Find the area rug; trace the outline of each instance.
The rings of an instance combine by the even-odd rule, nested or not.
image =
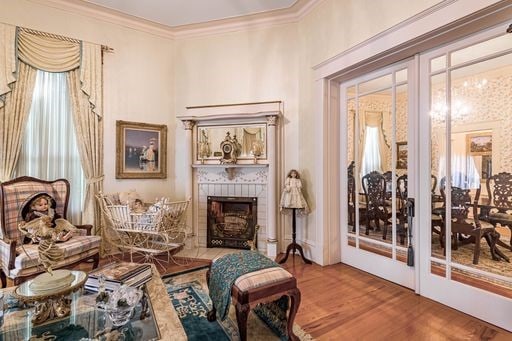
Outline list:
[[[187,335],[189,341],[200,340],[213,340],[217,341],[226,340],[240,340],[236,321],[235,308],[231,305],[228,317],[223,321],[218,320],[213,322],[209,322],[206,317],[207,313],[211,308],[211,301],[208,294],[208,288],[206,282],[206,274],[207,268],[175,275],[170,275],[162,278],[172,303],[181,321]],[[251,312],[248,319],[247,326],[247,336],[248,340],[259,340],[263,341],[272,340],[280,340],[257,315]],[[308,341],[313,340],[311,336],[307,334],[296,324],[294,324],[294,331],[300,340]]]

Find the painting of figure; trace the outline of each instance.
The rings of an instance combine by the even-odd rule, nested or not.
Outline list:
[[[164,125],[157,125],[133,122],[117,121],[117,178],[166,178],[166,137],[167,127]]]

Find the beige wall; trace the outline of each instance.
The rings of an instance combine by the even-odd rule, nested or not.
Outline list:
[[[105,180],[105,191],[110,192],[137,189],[147,201],[159,196],[168,196],[181,198],[180,194],[175,192],[176,175],[174,169],[176,149],[174,147],[176,124],[174,117],[174,93],[173,60],[174,48],[171,40],[87,17],[44,6],[36,2],[23,0],[0,0],[0,22],[63,35],[109,46],[115,49],[114,53],[104,55],[104,74]],[[115,124],[116,120],[143,122],[169,125],[168,160],[168,179],[115,180]]]
[[[184,174],[189,170],[183,164],[184,131],[174,116],[185,113],[185,106],[279,100],[284,101],[283,140],[284,170],[278,177],[284,179],[286,170],[297,167],[301,172],[313,212],[308,218],[299,220],[299,239],[306,241],[308,254],[318,261],[321,253],[320,229],[315,222],[317,216],[315,190],[322,178],[317,169],[317,152],[320,144],[319,125],[313,106],[314,91],[313,66],[324,61],[435,4],[439,0],[325,0],[299,22],[262,28],[173,41],[117,25],[43,6],[36,2],[24,0],[0,0],[0,21],[109,45],[115,49],[115,53],[105,57],[105,188],[107,192],[135,188],[149,199],[157,195],[168,195],[179,198],[184,194]],[[119,119],[164,124],[169,126],[168,180],[115,180],[115,121]]]

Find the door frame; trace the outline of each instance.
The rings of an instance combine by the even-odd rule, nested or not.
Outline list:
[[[407,174],[415,174],[418,168],[417,164],[416,149],[417,144],[415,139],[417,130],[416,123],[416,114],[417,102],[414,85],[417,80],[417,58],[410,58],[347,81],[340,85],[340,133],[341,141],[348,141],[348,114],[346,109],[347,101],[345,88],[405,69],[408,69],[407,86],[407,110],[408,114],[407,133],[408,151],[408,165]],[[410,267],[404,262],[397,260],[394,247],[399,246],[397,240],[397,233],[391,244],[386,244],[392,247],[392,259],[360,248],[359,243],[356,239],[356,247],[347,247],[349,234],[347,228],[341,228],[340,238],[341,246],[341,262],[345,263],[401,285],[415,290],[415,283],[418,276],[415,267]],[[341,221],[341,226],[348,226],[347,197],[347,182],[341,181],[340,186],[340,204],[339,208]],[[345,175],[348,163],[345,143],[341,142],[340,157],[340,170]],[[396,169],[396,123],[392,123],[395,127],[391,141],[391,158],[392,169]],[[415,175],[408,179],[408,196],[414,199],[418,182]],[[417,223],[413,217],[412,244],[413,249],[417,250]],[[356,208],[355,223],[359,222],[359,212]],[[357,162],[359,153],[354,150],[354,155]],[[356,182],[360,182],[358,174],[354,174]],[[392,122],[396,122],[396,113],[392,118]],[[397,100],[393,92],[392,100]],[[392,103],[392,108],[396,109],[395,103]],[[396,83],[392,83],[392,86],[396,87]],[[353,139],[356,139],[355,130]]]

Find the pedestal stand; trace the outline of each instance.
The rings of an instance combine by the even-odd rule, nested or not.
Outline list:
[[[287,246],[286,255],[282,258],[280,259],[278,263],[281,264],[286,262],[288,258],[290,251],[292,251],[292,255],[294,255],[296,250],[300,253],[301,257],[306,264],[312,264],[312,262],[305,257],[303,251],[302,247],[298,244],[296,242],[296,208],[293,208],[292,217],[292,243],[291,243]]]

